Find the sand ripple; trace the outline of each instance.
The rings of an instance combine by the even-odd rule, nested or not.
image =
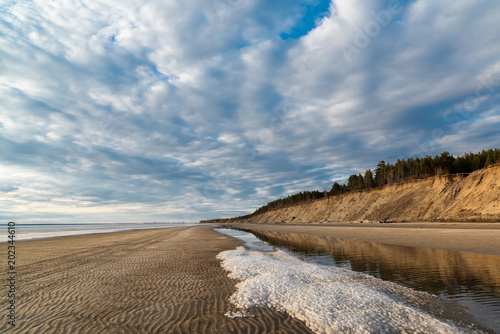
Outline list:
[[[132,231],[69,237],[47,240],[18,242],[17,325],[12,333],[311,333],[303,323],[283,313],[264,308],[250,310],[254,317],[231,319],[223,315],[228,311],[237,312],[236,308],[228,301],[231,294],[235,292],[235,283],[220,266],[215,256],[222,251],[235,248],[240,242],[229,237],[222,238],[208,226]],[[10,328],[3,319],[0,323],[0,333]],[[0,302],[5,306],[6,298],[3,293]],[[3,262],[0,268],[2,272],[7,271]]]

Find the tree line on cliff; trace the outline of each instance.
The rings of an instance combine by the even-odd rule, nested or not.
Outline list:
[[[364,174],[354,174],[349,176],[346,184],[334,183],[329,191],[305,191],[290,195],[270,202],[259,208],[252,214],[237,218],[248,218],[252,216],[285,207],[308,202],[325,197],[341,195],[351,192],[378,188],[396,183],[436,176],[448,174],[466,174],[495,164],[500,162],[500,148],[485,150],[478,153],[467,153],[461,156],[455,157],[446,151],[434,157],[428,156],[421,158],[398,159],[396,163],[380,161],[374,171],[370,169],[366,170]]]

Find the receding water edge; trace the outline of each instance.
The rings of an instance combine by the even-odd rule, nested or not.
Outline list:
[[[246,242],[250,239],[253,244],[267,244],[279,249],[288,251],[305,261],[334,266],[365,273],[384,280],[393,282],[416,290],[423,291],[454,301],[468,310],[483,326],[488,327],[500,334],[500,320],[498,316],[500,312],[500,256],[426,248],[403,246],[303,234],[265,231],[238,230],[239,234],[229,234]],[[257,238],[258,243],[245,233]],[[253,246],[247,243],[250,248]]]

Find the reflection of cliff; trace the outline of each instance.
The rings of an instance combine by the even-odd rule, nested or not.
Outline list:
[[[327,198],[304,204],[267,212],[241,221],[252,223],[301,223],[335,221],[375,220],[436,221],[500,221],[500,165],[477,171],[467,176],[459,175],[440,176],[422,180],[388,186],[370,191],[351,193],[346,195]]]
[[[415,282],[413,287],[438,294],[443,293],[451,295],[455,294],[454,289],[461,285],[468,286],[481,286],[487,291],[494,291],[500,294],[500,256],[460,252],[453,252],[444,250],[401,246],[378,243],[291,233],[286,233],[252,230],[251,232],[261,239],[277,245],[287,246],[308,253],[330,253],[336,262],[349,262],[353,270],[374,273],[378,273],[382,279],[392,281]]]

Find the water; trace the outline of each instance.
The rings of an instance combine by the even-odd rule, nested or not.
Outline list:
[[[365,273],[387,281],[391,281],[416,290],[428,292],[454,301],[463,306],[483,325],[491,328],[500,334],[500,256],[422,248],[392,245],[378,243],[288,233],[268,232],[252,232],[254,240],[245,232],[237,231],[241,234],[229,234],[244,240],[252,240],[247,244],[251,249],[253,244],[262,244],[289,251],[305,261],[334,266]]]
[[[183,226],[189,226],[195,224],[175,223],[148,223],[142,224],[120,223],[113,223],[109,224],[16,224],[15,231],[16,241],[35,239],[76,235],[98,233],[102,233],[113,232],[136,229],[165,228]],[[7,223],[0,233],[1,238],[0,243],[4,243],[8,241],[7,236]]]
[[[273,251],[276,249],[267,242],[263,241],[250,233],[239,230],[233,229],[215,229],[215,231],[228,235],[241,240],[245,242],[245,246],[252,250],[269,251]]]

